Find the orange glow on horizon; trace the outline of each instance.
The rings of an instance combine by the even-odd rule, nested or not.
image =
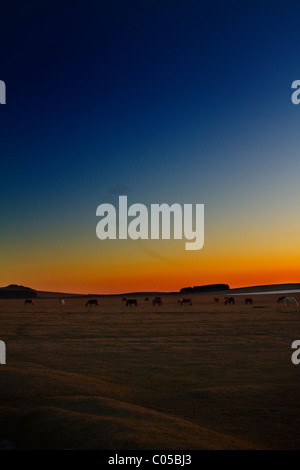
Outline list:
[[[19,283],[40,291],[61,292],[79,294],[121,294],[127,292],[178,292],[181,288],[198,285],[219,284],[229,284],[230,288],[246,287],[249,286],[274,284],[295,283],[300,282],[300,269],[286,271],[278,269],[277,271],[271,270],[265,270],[258,272],[235,272],[220,274],[212,274],[200,273],[193,275],[186,273],[179,276],[178,273],[167,273],[154,277],[149,274],[140,275],[140,276],[127,275],[124,277],[120,276],[100,277],[98,280],[92,277],[67,279],[61,280],[54,280],[37,281],[35,278],[29,279],[25,282],[20,280]]]
[[[41,291],[60,292],[80,294],[115,294],[127,292],[159,291],[174,292],[178,291],[183,287],[223,283],[228,284],[231,288],[260,285],[300,282],[300,254],[296,254],[295,245],[287,242],[281,252],[272,244],[241,244],[239,235],[239,244],[227,240],[222,243],[209,239],[202,250],[190,252],[184,250],[180,241],[166,243],[159,241],[150,244],[130,241],[108,243],[105,247],[96,241],[89,244],[80,240],[76,243],[65,246],[55,245],[49,247],[36,244],[34,248],[14,247],[10,254],[3,254],[3,262],[6,266],[5,275],[0,280],[0,286],[5,286],[12,283],[27,286]]]

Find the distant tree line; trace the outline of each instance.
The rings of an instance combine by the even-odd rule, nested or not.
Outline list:
[[[212,285],[197,286],[189,287],[185,287],[180,290],[180,293],[184,294],[193,293],[201,293],[210,292],[225,291],[230,289],[229,285],[225,284],[210,284]]]

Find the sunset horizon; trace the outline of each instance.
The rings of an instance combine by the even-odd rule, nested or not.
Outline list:
[[[71,287],[66,289],[63,287],[56,288],[54,284],[52,288],[42,287],[36,287],[36,285],[31,285],[20,282],[10,282],[5,285],[1,285],[0,288],[3,288],[11,286],[24,287],[32,289],[38,292],[60,293],[64,294],[81,295],[119,295],[131,293],[157,293],[155,292],[164,293],[179,293],[181,289],[198,286],[201,287],[205,287],[219,285],[228,285],[230,289],[245,289],[245,292],[248,288],[259,287],[279,286],[277,287],[299,284],[300,287],[300,281],[294,280],[296,281],[273,282],[247,283],[239,285],[233,285],[223,280],[215,282],[199,283],[195,282],[183,284],[175,288],[167,288],[163,289],[158,287],[154,284],[153,288],[132,288],[108,291],[101,291],[101,289],[96,290],[86,288],[86,289],[73,290]]]

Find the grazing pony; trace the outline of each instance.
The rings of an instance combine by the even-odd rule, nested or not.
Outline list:
[[[34,303],[32,299],[25,299],[24,304],[25,305],[34,305]]]
[[[161,297],[155,297],[153,300],[153,306],[157,305],[156,304],[161,306],[162,304],[162,302]]]
[[[224,304],[227,305],[235,305],[235,301],[234,297],[225,297],[225,301]]]
[[[284,297],[284,298],[283,302],[289,307],[293,306],[298,307],[298,303],[296,299],[293,297]]]
[[[127,299],[126,303],[126,307],[133,305],[137,306],[137,300],[135,299]]]
[[[96,299],[89,299],[86,303],[86,309],[88,306],[92,306],[94,305],[95,307],[98,306],[98,300]]]
[[[185,305],[187,304],[191,306],[192,304],[192,303],[191,299],[187,299],[183,298],[185,299],[181,299],[181,305]]]
[[[248,305],[252,305],[253,303],[253,302],[252,298],[245,298],[245,304]]]

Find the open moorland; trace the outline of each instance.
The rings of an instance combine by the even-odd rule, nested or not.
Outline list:
[[[86,299],[66,299],[65,307],[60,307],[58,299],[34,299],[34,305],[24,305],[24,300],[0,300],[0,339],[6,343],[6,365],[0,365],[0,439],[10,440],[17,449],[211,449],[300,449],[300,367],[291,362],[291,343],[300,337],[300,309],[276,303],[278,295],[253,295],[253,305],[245,305],[243,296],[235,296],[236,304],[225,306],[222,297],[219,304],[214,303],[213,296],[192,295],[192,305],[177,305],[178,295],[162,296],[163,306],[154,306],[140,297],[137,306],[126,307],[120,297],[100,297],[98,307],[85,308]]]

